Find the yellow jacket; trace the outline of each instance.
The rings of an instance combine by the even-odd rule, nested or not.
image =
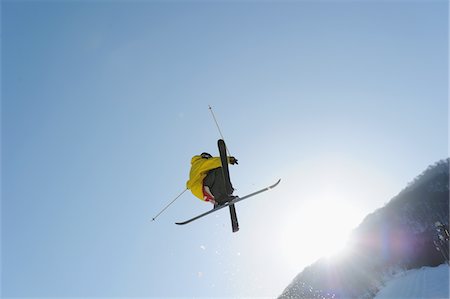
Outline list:
[[[187,188],[190,189],[193,194],[200,199],[204,201],[203,190],[203,181],[209,171],[222,166],[221,161],[219,157],[214,157],[207,159],[203,158],[199,154],[191,158],[191,168],[190,172],[189,179],[186,184]]]

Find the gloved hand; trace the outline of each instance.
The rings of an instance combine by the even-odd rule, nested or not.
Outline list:
[[[234,164],[238,165],[238,161],[235,157],[231,156],[230,158],[229,156],[229,160],[230,164],[234,165]]]

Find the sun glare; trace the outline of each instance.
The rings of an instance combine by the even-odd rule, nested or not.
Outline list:
[[[285,260],[294,260],[298,267],[308,265],[323,257],[331,257],[340,253],[345,254],[348,241],[352,230],[358,226],[366,213],[360,210],[363,201],[367,202],[375,198],[379,198],[384,196],[383,190],[373,190],[373,186],[385,185],[385,177],[380,175],[373,166],[369,167],[366,163],[362,163],[352,157],[325,155],[319,155],[317,159],[312,158],[300,166],[292,166],[292,183],[286,180],[289,185],[286,190],[295,190],[295,193],[283,195],[287,198],[292,198],[289,209],[285,211],[281,238]]]
[[[305,221],[313,224],[313,229],[315,233],[309,234],[309,239],[311,246],[310,250],[322,256],[330,256],[344,250],[351,230],[354,222],[352,217],[353,211],[348,207],[339,205],[327,200],[321,200],[311,204],[308,208],[309,212]]]
[[[331,258],[345,253],[348,240],[352,229],[355,228],[359,221],[359,216],[353,208],[344,204],[338,204],[334,201],[317,199],[301,206],[303,211],[288,224],[289,229],[284,232],[285,253],[287,258],[293,260],[302,259],[298,262],[305,266],[323,257]]]

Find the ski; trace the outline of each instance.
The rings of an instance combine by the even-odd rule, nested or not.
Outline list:
[[[183,222],[178,222],[174,224],[180,225],[184,225],[194,221],[208,215],[218,211],[219,210],[228,206],[236,204],[236,203],[254,196],[261,193],[269,190],[274,188],[280,183],[281,179],[276,182],[276,183],[272,185],[254,192],[242,197],[237,197],[223,205],[217,207],[204,213]]]
[[[222,165],[222,169],[224,184],[226,190],[225,191],[227,195],[231,195],[233,192],[233,188],[232,188],[230,176],[229,171],[228,160],[226,146],[224,140],[220,139],[218,141],[218,147],[221,161]]]
[[[229,171],[228,162],[227,151],[225,141],[219,138],[218,143],[218,147],[220,155],[222,167],[222,171],[225,189],[224,191],[226,192],[227,196],[231,196],[233,192]],[[232,229],[232,232],[236,232],[239,230],[239,226],[236,211],[234,204],[229,205],[229,206]]]
[[[233,204],[229,206],[230,216],[231,220],[232,230],[233,233],[239,231],[239,225],[237,217],[235,205]]]

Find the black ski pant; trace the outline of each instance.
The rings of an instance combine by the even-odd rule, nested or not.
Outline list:
[[[226,194],[226,188],[224,175],[221,167],[209,171],[203,182],[204,186],[208,186],[215,199],[216,203],[222,204],[226,203],[229,199],[230,194]],[[235,190],[232,187],[231,182],[229,182],[230,186],[231,186],[231,190]]]

